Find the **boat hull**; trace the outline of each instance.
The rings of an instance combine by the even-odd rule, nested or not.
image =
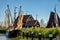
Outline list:
[[[14,30],[12,31],[7,31],[6,37],[7,36],[9,38],[11,38],[19,36],[20,32],[20,30]]]

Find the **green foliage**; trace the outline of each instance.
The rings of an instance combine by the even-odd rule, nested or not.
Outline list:
[[[53,38],[54,37],[58,36],[56,35],[60,36],[60,28],[59,27],[55,28],[45,28],[37,27],[34,27],[30,28],[22,28],[22,31],[27,32],[28,30],[29,33],[33,32],[37,33],[41,33],[42,35],[42,37],[48,37],[49,34],[53,34]]]
[[[4,27],[0,27],[0,30],[8,30]]]

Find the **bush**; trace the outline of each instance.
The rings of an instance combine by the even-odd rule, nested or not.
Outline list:
[[[58,36],[56,35],[60,36],[60,28],[59,27],[55,28],[45,28],[37,27],[34,27],[30,28],[22,28],[22,31],[27,32],[27,30],[30,34],[32,32],[37,33],[41,33],[42,35],[42,37],[48,37],[49,34],[53,34],[53,38],[54,37]]]

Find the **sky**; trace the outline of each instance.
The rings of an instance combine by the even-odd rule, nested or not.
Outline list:
[[[14,10],[15,6],[17,7],[16,11],[18,16],[19,7],[22,6],[22,10],[24,13],[25,14],[31,14],[36,20],[36,16],[37,14],[37,18],[40,22],[41,19],[45,19],[43,20],[48,21],[50,14],[51,11],[54,11],[54,7],[56,3],[56,9],[59,16],[60,16],[60,4],[59,0],[0,0],[0,22],[3,22],[5,17],[5,11],[7,8],[7,4],[9,4],[9,6],[10,10],[13,18],[14,14]]]

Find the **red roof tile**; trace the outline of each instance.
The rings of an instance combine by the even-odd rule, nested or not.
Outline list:
[[[27,24],[31,25],[35,25],[35,24],[37,20],[30,20],[26,22],[28,23]]]
[[[29,16],[32,16],[30,15],[24,15],[23,20],[23,22],[27,22],[25,21],[27,20]],[[17,25],[17,24],[19,16],[15,19],[14,24],[16,27]]]
[[[26,21],[27,20],[29,16],[32,16],[30,15],[24,15],[23,20],[25,23]]]

